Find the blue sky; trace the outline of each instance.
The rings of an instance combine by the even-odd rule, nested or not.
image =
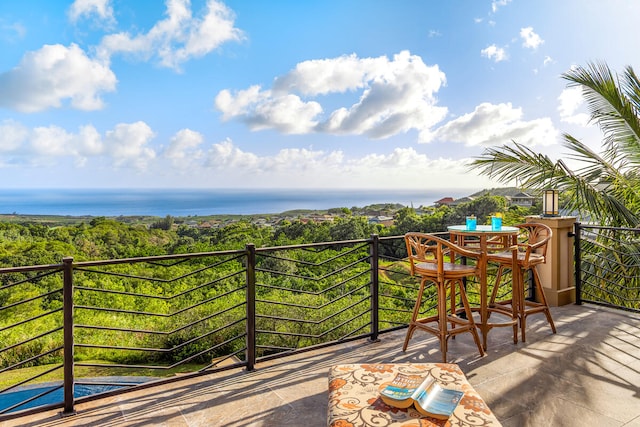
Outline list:
[[[603,60],[620,73],[625,66],[640,64],[640,52],[634,43],[640,20],[640,2],[628,0],[466,0],[450,1],[366,0],[278,1],[152,0],[1,1],[0,7],[0,177],[5,188],[117,188],[121,187],[250,188],[339,188],[480,189],[500,185],[467,169],[468,162],[491,146],[500,146],[513,140],[558,159],[565,154],[559,145],[561,133],[569,133],[595,147],[600,147],[601,133],[587,123],[581,95],[559,76],[574,66]]]

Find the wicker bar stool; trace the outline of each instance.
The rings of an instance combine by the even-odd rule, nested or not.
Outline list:
[[[480,277],[485,265],[484,254],[459,247],[453,243],[433,235],[422,233],[406,233],[405,240],[412,275],[421,275],[420,285],[411,320],[406,335],[403,347],[404,352],[416,328],[433,334],[439,339],[443,362],[446,363],[447,343],[449,337],[465,332],[471,333],[482,357],[484,353],[463,284],[463,278],[475,276]],[[436,285],[437,301],[437,314],[426,317],[419,318],[425,286],[428,281]],[[448,262],[457,256],[477,261],[467,265]],[[457,307],[458,297],[463,307]],[[463,312],[465,317],[458,316],[458,312]]]
[[[521,230],[517,244],[512,246],[507,250],[500,252],[487,254],[487,262],[498,263],[495,283],[490,298],[489,307],[498,307],[505,308],[510,307],[515,313],[519,320],[522,341],[526,342],[526,322],[527,316],[540,312],[544,313],[554,335],[556,330],[536,266],[546,263],[546,253],[548,243],[552,236],[552,231],[547,225],[536,223],[526,223],[515,225]],[[498,293],[505,270],[510,270],[512,275],[511,299],[498,300]],[[534,291],[538,301],[525,298],[524,275],[532,274]]]

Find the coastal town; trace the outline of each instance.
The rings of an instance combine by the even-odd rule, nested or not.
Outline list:
[[[268,214],[246,215],[241,217],[235,216],[194,217],[176,218],[174,222],[175,226],[184,225],[193,228],[205,229],[210,228],[221,228],[241,219],[248,219],[253,225],[268,227],[276,227],[284,221],[300,221],[304,223],[312,222],[319,223],[330,221],[347,216],[365,216],[370,224],[377,224],[387,227],[393,226],[395,214],[401,209],[407,207],[401,204],[386,203],[371,205],[364,207],[340,208],[332,208],[325,211],[316,211],[298,210],[285,212],[277,214]],[[443,206],[455,207],[464,203],[468,203],[486,194],[494,194],[504,196],[509,206],[517,206],[529,208],[534,205],[536,198],[529,193],[511,188],[484,190],[469,196],[456,199],[452,197],[443,197],[429,206],[412,207],[418,215],[433,213],[437,209]]]

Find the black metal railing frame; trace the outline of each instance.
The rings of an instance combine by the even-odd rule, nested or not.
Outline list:
[[[585,224],[576,221],[572,235],[574,239],[574,267],[576,294],[576,305],[585,302],[633,312],[640,312],[640,244],[640,228],[611,227]]]
[[[207,366],[204,370],[186,375],[135,385],[139,388],[151,386],[208,373],[239,367],[253,370],[258,362],[362,338],[377,340],[380,333],[403,328],[407,323],[381,320],[381,312],[411,312],[401,307],[382,307],[380,299],[398,299],[402,304],[402,298],[387,290],[382,295],[379,274],[386,269],[380,263],[381,259],[404,262],[404,253],[395,254],[404,244],[392,245],[403,236],[380,237],[374,234],[369,239],[335,242],[327,242],[279,247],[257,248],[252,244],[247,244],[244,250],[172,255],[111,260],[75,262],[73,258],[66,256],[59,265],[38,266],[0,269],[0,278],[5,274],[23,274],[27,276],[24,282],[34,281],[48,275],[62,274],[62,318],[63,340],[62,346],[63,402],[23,410],[7,408],[0,415],[1,419],[62,407],[63,415],[74,413],[74,403],[123,392],[119,390],[74,399],[74,385],[79,383],[75,375],[76,368],[83,366],[96,366],[89,363],[76,362],[75,358],[77,350],[87,345],[77,341],[78,328],[89,327],[77,324],[75,313],[79,308],[75,299],[76,293],[88,290],[86,286],[78,285],[76,276],[81,272],[96,274],[101,266],[106,268],[127,264],[157,264],[168,263],[172,265],[195,258],[216,257],[230,257],[244,266],[245,296],[245,329],[244,336],[235,339],[245,338],[244,359],[225,366]],[[349,296],[365,306],[355,317],[345,320],[339,327],[347,328],[348,323],[368,315],[367,322],[343,333],[339,338],[299,348],[268,349],[272,352],[258,357],[258,336],[261,332],[257,327],[257,320],[261,315],[257,310],[257,293],[262,285],[257,279],[260,275],[271,275],[280,273],[256,267],[258,258],[267,256],[278,259],[278,253],[289,251],[305,251],[324,250],[328,247],[332,249],[355,247],[354,251],[363,250],[362,254],[348,254],[355,259],[326,273],[329,281],[336,274],[346,275],[352,269],[361,269],[345,278],[345,282],[355,281],[358,297]],[[0,390],[0,395],[37,378],[37,376]],[[141,280],[145,278],[134,275],[129,276],[120,272],[101,273],[127,277],[131,280]],[[340,252],[336,250],[337,255],[325,262],[330,264],[340,257]],[[16,283],[0,284],[0,292]],[[16,325],[0,325],[0,332]],[[382,287],[386,289],[396,283],[383,283]],[[12,368],[0,369],[0,374]],[[414,284],[406,286],[415,291]],[[8,307],[0,307],[0,314]],[[324,339],[312,336],[306,339]],[[411,300],[406,297],[405,306]],[[276,331],[261,331],[268,334]],[[83,306],[82,309],[96,308]],[[387,327],[380,327],[383,322]],[[28,399],[33,400],[41,395]],[[4,349],[0,348],[0,356]]]

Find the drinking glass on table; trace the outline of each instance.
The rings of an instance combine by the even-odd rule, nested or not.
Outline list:
[[[502,226],[502,217],[498,215],[491,217],[491,226],[492,230],[500,230]]]
[[[467,230],[471,231],[476,230],[477,221],[475,216],[471,215],[473,216],[467,216],[466,219],[466,226]]]

